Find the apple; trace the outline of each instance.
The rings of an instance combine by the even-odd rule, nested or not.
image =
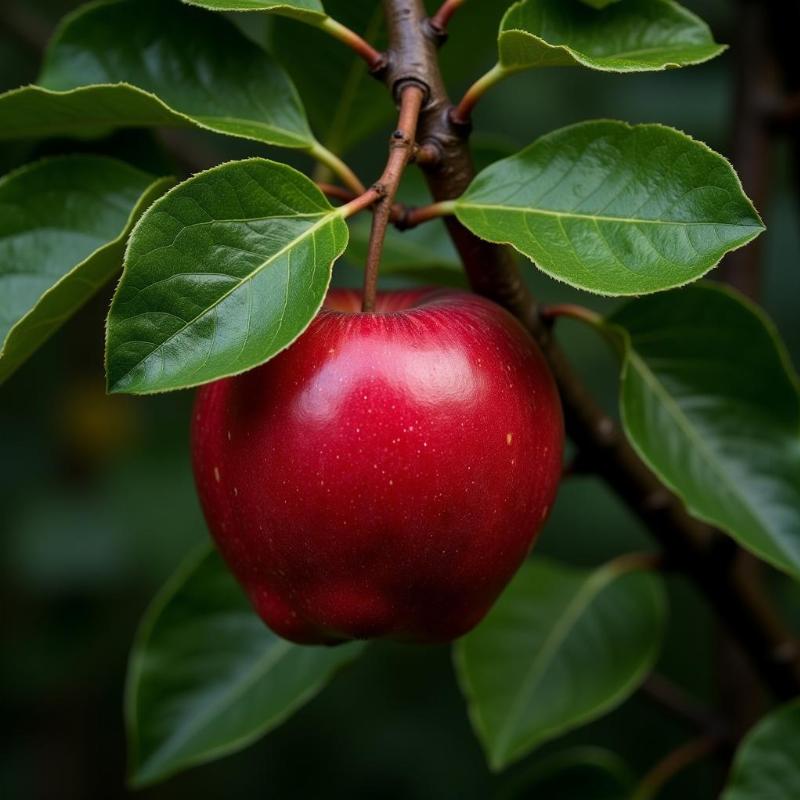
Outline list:
[[[562,468],[563,422],[556,386],[541,352],[516,320],[499,306],[466,291],[428,290],[379,293],[376,312],[360,313],[361,296],[355,291],[331,291],[324,306],[304,334],[286,350],[255,370],[202,387],[198,392],[192,426],[194,472],[202,506],[216,544],[262,618],[275,633],[296,643],[335,643],[351,639],[382,638],[420,642],[443,642],[464,634],[480,621],[526,556],[553,503]]]

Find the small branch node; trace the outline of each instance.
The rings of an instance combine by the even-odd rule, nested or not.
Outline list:
[[[443,156],[443,152],[441,146],[434,140],[430,140],[417,145],[412,159],[421,167],[432,168],[437,166],[442,162]]]

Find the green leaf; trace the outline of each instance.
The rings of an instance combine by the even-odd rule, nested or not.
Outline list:
[[[631,0],[611,5],[601,11],[578,3],[561,0],[522,0],[511,7],[502,20],[499,37],[499,67],[504,74],[536,67],[580,65],[598,70],[617,72],[651,71],[700,63],[719,55],[726,48],[716,43],[708,26],[699,18],[672,0]]]
[[[171,183],[171,179],[157,178],[114,159],[94,156],[71,156],[48,159],[24,166],[0,180],[0,383],[6,379],[120,268],[125,240],[136,219]]]
[[[617,121],[595,121],[574,125],[544,136],[514,156],[497,162],[480,173],[454,207],[459,220],[477,235],[489,241],[509,244],[533,260],[542,271],[575,287],[606,295],[644,294],[683,285],[705,274],[729,251],[748,243],[762,232],[763,226],[730,164],[713,150],[676,130],[657,124],[631,126]]]
[[[130,658],[126,697],[126,711],[132,780],[137,787],[153,783],[190,766],[204,763],[241,749],[281,723],[322,689],[340,667],[354,659],[364,647],[359,643],[331,648],[297,646],[277,637],[255,616],[242,592],[216,552],[204,547],[201,553],[189,559],[164,587],[145,615]]]
[[[390,96],[383,85],[371,76],[363,60],[340,42],[323,32],[289,20],[275,20],[270,48],[286,67],[298,87],[317,135],[327,148],[340,155],[393,119],[395,108]],[[325,5],[337,20],[359,33],[377,47],[382,40],[383,16],[381,5],[373,0],[330,0]]]
[[[762,719],[743,741],[735,757],[727,788],[722,796],[722,800],[796,800],[800,795],[800,697]]]
[[[528,800],[536,798],[596,800],[620,800],[629,796],[635,785],[633,774],[627,764],[613,752],[597,747],[579,746],[557,752],[538,761],[523,771],[517,773],[512,781],[498,792],[495,800]]]
[[[296,18],[306,22],[316,22],[322,20],[327,16],[320,0],[181,0],[186,4],[196,6],[215,11],[261,11]]]
[[[614,3],[620,2],[620,0],[581,0],[584,4],[596,9],[601,10]]]
[[[38,85],[23,87],[0,96],[0,139],[72,135],[97,135],[114,128],[167,125],[191,126],[274,145],[309,149],[315,144],[297,93],[287,75],[273,59],[223,18],[176,3],[159,0],[114,0],[87,5],[67,17],[48,49]]]
[[[257,158],[224,164],[199,174],[171,190],[147,211],[134,229],[126,252],[124,273],[108,315],[107,374],[110,392],[149,393],[193,386],[256,367],[289,345],[302,333],[320,308],[330,281],[332,264],[347,246],[348,233],[342,210],[334,209],[311,180],[288,166]]]
[[[731,291],[710,285],[698,285],[673,294],[650,297],[629,303],[609,318],[608,324],[624,338],[621,408],[624,427],[634,447],[662,480],[682,498],[691,513],[728,531],[739,543],[773,565],[800,579],[800,396],[797,379],[773,324],[754,306]]]
[[[481,625],[457,643],[455,653],[457,675],[468,702],[471,719],[493,769],[500,770],[544,743],[613,709],[632,693],[654,663],[661,643],[665,618],[665,602],[660,582],[649,574],[625,571],[620,560],[593,571],[570,568],[539,558],[525,564]]]

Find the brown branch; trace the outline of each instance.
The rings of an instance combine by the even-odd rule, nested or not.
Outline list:
[[[713,529],[690,516],[679,499],[667,490],[636,454],[619,428],[592,397],[551,335],[550,326],[540,318],[536,303],[519,272],[512,251],[480,240],[452,217],[445,221],[473,289],[510,310],[538,341],[560,388],[567,431],[581,453],[659,542],[672,563],[686,573],[724,621],[729,632],[748,655],[765,684],[780,698],[790,698],[800,692],[800,670],[796,659],[788,660],[784,654],[792,651],[792,639],[774,613],[753,600],[731,565],[736,548],[726,539],[718,546]],[[426,101],[421,112],[417,135],[420,146],[436,148],[440,155],[438,162],[422,166],[435,201],[451,200],[462,194],[475,174],[468,144],[469,126],[453,122],[450,114],[452,106],[443,83],[437,59],[437,39],[425,22],[425,11],[421,0],[384,0],[390,44],[384,77],[392,93],[409,81],[426,89]]]
[[[403,231],[411,229],[427,222],[444,216],[448,211],[439,204],[432,204],[416,207],[410,207],[400,203],[394,203],[391,207],[389,218],[390,222],[399,230]],[[317,182],[317,186],[327,197],[349,203],[364,195],[359,195],[349,189],[334,184],[323,182]]]
[[[390,140],[390,153],[384,172],[374,187],[382,197],[375,205],[365,268],[365,275],[362,306],[364,312],[374,311],[375,305],[378,274],[384,242],[400,180],[414,150],[416,132],[419,115],[425,96],[425,91],[417,84],[410,82],[400,87],[397,93],[400,109],[397,127]]]
[[[642,780],[632,795],[631,800],[650,800],[655,797],[665,784],[683,770],[704,759],[715,752],[720,747],[721,742],[718,738],[711,736],[705,736],[690,741],[679,747],[670,753],[651,770]]]
[[[349,202],[355,199],[358,195],[351,190],[334,184],[319,181],[321,182],[317,182],[317,186],[327,197],[345,202]]]

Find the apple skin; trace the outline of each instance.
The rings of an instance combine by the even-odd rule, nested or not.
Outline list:
[[[281,637],[301,644],[331,644],[352,639],[381,638],[420,642],[444,642],[466,633],[479,622],[525,558],[552,505],[562,471],[563,421],[557,390],[542,354],[516,320],[500,307],[473,294],[443,289],[380,293],[375,313],[360,313],[360,293],[334,290],[306,332],[288,349],[252,371],[202,387],[197,396],[192,429],[194,473],[203,509],[217,546],[266,624]]]

